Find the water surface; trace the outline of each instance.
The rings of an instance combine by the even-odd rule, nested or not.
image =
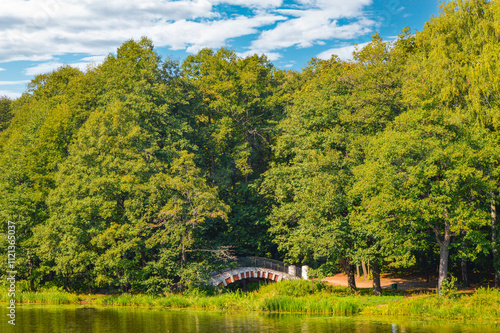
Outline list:
[[[8,324],[6,304],[2,303],[0,311],[0,332],[53,333],[139,333],[143,332],[160,333],[164,332],[183,333],[217,333],[221,332],[240,333],[266,332],[273,333],[312,333],[335,332],[377,333],[381,332],[430,333],[500,332],[500,322],[472,322],[431,320],[379,317],[347,316],[343,317],[322,315],[275,314],[251,312],[225,312],[134,308],[130,307],[98,307],[35,305],[21,305],[16,308],[16,327]]]

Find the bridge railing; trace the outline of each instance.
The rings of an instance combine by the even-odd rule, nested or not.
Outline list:
[[[219,269],[218,269],[210,273],[211,277],[212,276],[219,274],[237,267],[256,267],[270,269],[281,272],[286,273],[299,278],[302,276],[301,267],[292,265],[287,265],[281,261],[267,258],[259,257],[238,257],[232,260],[222,262],[218,262]],[[290,269],[289,270],[290,266],[294,266],[294,269]]]
[[[286,264],[280,261],[272,259],[260,257],[237,257],[236,262],[238,267],[257,267],[270,269],[288,274],[290,272],[289,268],[291,266]],[[295,276],[301,277],[301,272],[300,267],[295,266]]]

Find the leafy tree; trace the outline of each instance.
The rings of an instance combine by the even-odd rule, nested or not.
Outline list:
[[[0,132],[6,129],[8,126],[13,115],[11,111],[11,108],[12,100],[10,99],[6,96],[2,96],[0,99]]]
[[[220,218],[227,219],[226,213],[230,208],[219,200],[217,188],[211,187],[207,184],[199,169],[194,164],[194,155],[183,151],[172,163],[169,172],[162,180],[168,192],[168,200],[160,210],[157,218],[148,226],[157,228],[148,242],[149,246],[169,244],[180,247],[181,259],[181,268],[185,268],[188,264],[187,253],[195,251],[207,251],[211,249],[196,249],[195,245],[203,245],[203,243],[196,239],[196,233],[202,224],[208,219]]]
[[[342,126],[341,115],[342,105],[349,90],[342,78],[347,66],[334,58],[329,61],[317,61],[311,64],[311,71],[315,71],[315,76],[294,97],[294,104],[287,111],[287,116],[280,124],[281,134],[273,148],[277,160],[266,173],[260,190],[275,202],[269,220],[271,224],[271,231],[280,250],[284,252],[289,262],[309,262],[325,257],[341,258],[349,274],[350,288],[355,288],[353,271],[351,265],[352,250],[355,239],[347,217],[348,205],[345,189],[349,183],[349,175],[348,162],[344,157],[346,153],[347,134]]]
[[[393,229],[384,229],[380,224],[380,220],[369,220],[362,218],[363,212],[363,207],[358,207],[359,203],[352,189],[356,179],[353,174],[354,167],[363,163],[368,149],[367,144],[389,125],[397,115],[404,111],[401,88],[406,60],[413,50],[413,38],[409,33],[409,29],[405,28],[396,42],[392,43],[385,42],[375,33],[370,44],[361,49],[354,52],[353,63],[349,64],[350,70],[343,78],[348,84],[350,93],[344,104],[341,114],[342,125],[346,132],[347,148],[346,158],[352,178],[346,192],[350,200],[349,209],[349,220],[356,235],[356,239],[354,259],[359,262],[370,262],[373,275],[373,290],[376,295],[381,294],[380,276],[381,268],[385,260],[390,258],[391,262],[403,265],[408,265],[408,251],[401,251],[401,248],[389,250],[388,244],[393,243],[403,244],[400,237],[394,233]]]
[[[83,105],[74,103],[78,108],[69,108],[71,97],[80,89],[79,82],[83,82],[81,71],[68,67],[63,67],[51,73],[37,76],[29,85],[29,91],[12,103],[13,116],[9,128],[2,132],[0,158],[2,162],[2,174],[0,178],[0,187],[5,195],[0,200],[0,211],[3,221],[11,220],[17,223],[19,251],[17,252],[20,275],[30,279],[32,290],[43,275],[43,269],[38,269],[39,261],[36,246],[33,241],[33,229],[44,222],[48,217],[46,199],[48,194],[54,187],[54,175],[59,165],[66,157],[68,144],[88,113]]]
[[[373,141],[366,163],[356,171],[363,186],[358,192],[363,192],[365,206],[370,218],[378,218],[393,227],[411,231],[418,236],[418,231],[428,228],[433,232],[440,249],[438,291],[447,276],[450,245],[454,236],[460,234],[461,230],[476,230],[487,222],[484,211],[480,210],[481,205],[478,195],[484,187],[486,181],[474,165],[477,152],[466,131],[466,120],[450,110],[431,111],[415,110],[403,114],[395,120],[394,125]]]
[[[348,276],[351,288],[355,288],[352,264],[355,260],[371,260],[375,269],[375,277],[379,275],[380,267],[379,260],[380,252],[372,253],[366,250],[368,236],[364,227],[354,215],[350,190],[353,184],[352,169],[364,160],[366,142],[384,128],[402,110],[400,77],[404,43],[409,44],[410,37],[405,33],[395,48],[401,55],[392,50],[377,34],[368,46],[355,53],[355,63],[343,63],[334,58],[329,61],[313,61],[308,69],[304,70],[310,78],[300,92],[294,96],[294,104],[288,109],[287,116],[280,124],[281,135],[274,147],[277,161],[266,174],[262,191],[275,200],[276,204],[270,217],[273,232],[281,250],[285,251],[289,260],[298,261],[328,257],[340,259]],[[380,293],[380,281],[376,278],[374,286],[376,292]]]
[[[191,97],[190,104],[195,132],[193,141],[198,148],[195,158],[201,167],[207,171],[213,184],[218,186],[223,200],[232,207],[227,225],[213,225],[206,237],[215,237],[219,243],[234,246],[238,254],[243,255],[265,254],[272,250],[267,237],[266,208],[260,195],[253,184],[267,168],[271,157],[270,144],[273,140],[275,123],[281,117],[283,105],[287,100],[287,95],[281,88],[285,82],[283,73],[275,69],[271,63],[263,56],[254,55],[239,59],[233,50],[221,49],[216,51],[205,49],[196,54],[188,57],[182,65],[182,74],[190,88]]]
[[[471,116],[479,126],[486,128],[484,142],[495,142],[498,135],[494,125],[498,112],[498,93],[499,89],[496,65],[499,50],[498,31],[498,22],[499,12],[497,3],[484,0],[465,1],[457,0],[442,5],[440,16],[431,19],[416,36],[415,41],[417,48],[407,67],[409,76],[405,89],[406,100],[414,107],[420,107],[426,109],[456,109],[458,114],[465,112]],[[485,187],[482,194],[484,202],[488,201],[492,216],[494,215],[498,193],[498,179],[494,170],[498,168],[498,164],[492,164],[493,158],[475,166],[489,177],[492,185],[488,191]],[[496,218],[492,218],[492,248],[494,263],[498,262],[496,234],[497,227]],[[496,280],[500,280],[499,265],[495,263]]]
[[[469,108],[486,131],[483,133],[485,150],[483,156],[481,169],[487,174],[491,181],[491,187],[489,191],[491,222],[491,243],[493,262],[495,273],[494,283],[496,288],[500,288],[500,260],[498,235],[500,234],[500,225],[497,219],[498,202],[499,172],[500,160],[498,156],[500,113],[500,75],[498,67],[500,48],[500,41],[498,37],[500,33],[500,6],[498,2],[478,2],[470,5],[469,10],[475,10],[477,20],[472,27],[473,38],[478,40],[475,50],[476,58],[469,64],[467,78],[470,83],[467,98]]]
[[[65,278],[66,288],[76,276],[83,276],[87,285],[102,286],[115,285],[127,291],[140,275],[139,269],[147,256],[144,242],[148,235],[143,232],[145,224],[155,219],[167,197],[165,187],[161,180],[168,171],[168,165],[187,144],[182,136],[185,125],[173,115],[172,107],[178,102],[175,92],[163,83],[159,69],[161,63],[149,40],[143,38],[140,42],[128,41],[117,52],[117,56],[110,55],[100,68],[100,80],[103,89],[96,104],[96,108],[79,132],[69,151],[69,155],[57,174],[57,186],[50,194],[50,220],[38,229],[38,240],[48,262],[53,262],[55,271]]]

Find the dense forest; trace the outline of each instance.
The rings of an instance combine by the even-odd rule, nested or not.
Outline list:
[[[355,264],[370,263],[375,293],[380,292],[379,273],[397,269],[439,276],[439,288],[452,272],[463,283],[492,281],[500,287],[499,226],[497,214],[500,198],[500,1],[456,0],[443,5],[439,16],[429,19],[422,31],[403,30],[395,41],[384,41],[376,33],[366,47],[357,50],[350,61],[313,59],[301,72],[279,70],[264,56],[238,57],[234,51],[204,49],[181,62],[170,59],[162,60],[149,39],[127,41],[101,64],[83,71],[67,66],[33,79],[20,99],[0,99],[0,216],[3,234],[0,251],[7,258],[7,220],[16,223],[16,265],[18,278],[32,290],[53,285],[76,291],[124,291],[154,293],[203,285],[209,273],[234,256],[262,256],[311,266],[316,277],[344,271],[354,289]],[[8,262],[2,259],[3,274]]]

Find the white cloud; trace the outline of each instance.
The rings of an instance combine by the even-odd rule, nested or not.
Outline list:
[[[264,55],[269,59],[267,60],[273,61],[277,60],[283,56],[280,53],[267,51],[251,50],[249,51],[243,52],[241,53],[237,53],[237,56],[240,57],[244,58],[248,56],[251,56],[255,54],[260,55]]]
[[[321,13],[317,15],[310,15],[296,19],[287,21],[278,25],[275,29],[266,31],[261,34],[260,38],[251,44],[257,49],[278,49],[296,46],[303,48],[312,46],[324,40],[337,39],[351,39],[369,33],[374,22],[364,19],[356,22],[340,26],[336,20],[332,21],[325,17],[320,19]]]
[[[20,97],[21,95],[21,93],[9,91],[7,90],[0,90],[0,97],[2,96],[6,96],[11,99],[15,99]]]
[[[80,61],[85,62],[97,63],[98,64],[104,62],[104,61],[107,56],[105,55],[95,55],[93,56],[85,57],[80,59]]]
[[[359,44],[335,48],[332,48],[328,50],[324,51],[317,55],[317,58],[321,59],[326,60],[330,59],[332,55],[336,55],[342,60],[351,60],[353,55],[353,52],[357,49],[359,50],[368,45],[368,42]]]
[[[298,0],[303,6],[297,11],[296,15],[300,15],[301,11],[303,15],[307,15],[312,10],[320,10],[326,13],[331,19],[344,17],[346,18],[353,17],[357,17],[361,15],[363,7],[370,5],[372,2],[372,0],[352,0],[348,1],[344,0]]]
[[[4,71],[5,69],[4,68],[0,68],[0,71]]]
[[[307,47],[332,39],[350,39],[370,32],[374,22],[363,16],[364,7],[371,4],[371,0],[296,0],[295,5],[283,5],[283,0],[140,0],[42,0],[36,1],[2,0],[0,7],[0,28],[3,32],[0,36],[0,62],[19,60],[29,60],[36,61],[49,60],[67,53],[106,54],[113,51],[126,40],[149,36],[158,47],[169,47],[174,50],[184,49],[190,52],[195,52],[204,47],[216,48],[227,45],[231,39],[259,33],[261,29],[280,22],[274,28],[263,31],[249,48],[253,52],[269,54],[275,59],[280,55],[274,51],[292,46]],[[223,4],[249,8],[254,11],[246,17],[220,15],[213,6]],[[344,18],[349,19],[349,24],[340,24],[338,20]]]
[[[213,4],[226,3],[224,4],[236,5],[244,7],[250,7],[271,8],[276,8],[282,5],[283,1],[281,0],[212,0],[214,1],[209,1]]]
[[[113,0],[109,1],[95,0],[68,0],[64,1],[56,0],[26,1],[12,0],[2,0],[0,7],[0,23],[3,32],[0,36],[0,63],[16,60],[48,60],[67,53],[106,54],[113,51],[126,40],[133,38],[137,39],[143,36],[151,37],[156,46],[161,47],[166,46],[175,49],[188,48],[188,52],[194,52],[204,47],[220,47],[226,45],[228,39],[258,33],[257,29],[283,19],[280,15],[260,10],[248,17],[220,18],[218,13],[213,10],[213,4],[220,3],[236,4],[248,7],[271,8],[282,4],[281,0],[264,1],[260,0],[241,1],[235,0],[210,1],[206,0],[182,0],[176,1],[154,0],[139,1],[133,0]]]
[[[34,76],[40,74],[51,72],[57,69],[62,66],[68,65],[79,69],[82,71],[86,71],[88,67],[98,63],[93,61],[82,61],[80,62],[68,63],[54,62],[42,63],[32,67],[25,68],[24,73],[26,75]],[[82,58],[85,59],[87,58]]]
[[[240,16],[226,20],[221,21],[201,22],[196,22],[183,20],[175,22],[171,24],[155,26],[147,31],[149,36],[154,40],[156,45],[168,45],[174,50],[186,49],[187,52],[194,53],[205,47],[216,48],[226,45],[227,39],[258,33],[258,27],[264,26],[286,18],[282,16],[264,14],[251,17]]]
[[[0,86],[5,85],[20,85],[25,84],[31,81],[27,80],[19,80],[17,81],[0,81]]]
[[[304,6],[299,9],[285,9],[276,11],[281,14],[294,17],[286,21],[279,23],[272,29],[266,30],[261,33],[258,39],[253,41],[250,49],[263,52],[291,47],[293,46],[303,48],[319,44],[323,45],[325,40],[340,39],[351,39],[367,34],[371,32],[376,23],[364,16],[362,9],[366,6],[371,4],[371,0],[353,0],[349,1],[341,0],[299,0]],[[338,23],[340,19],[347,19],[349,23],[343,24]]]
[[[50,62],[48,63],[44,63],[31,67],[26,68],[24,73],[31,76],[40,74],[50,72],[64,65],[63,63],[57,62]]]

